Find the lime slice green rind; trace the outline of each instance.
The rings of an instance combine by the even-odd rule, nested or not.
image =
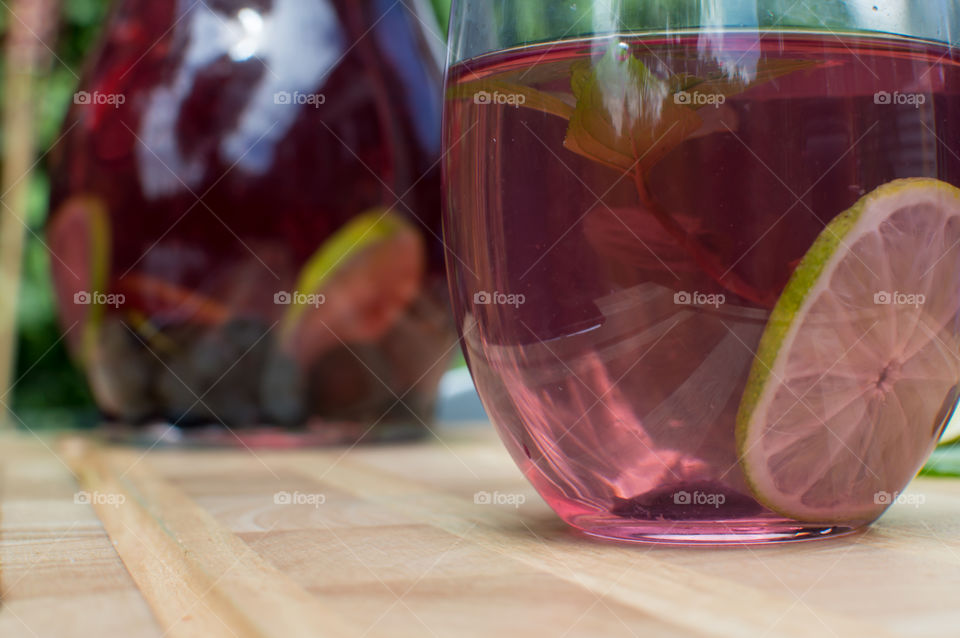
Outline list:
[[[755,362],[751,370],[737,415],[737,445],[739,450],[745,446],[749,420],[760,399],[793,319],[799,311],[810,292],[819,279],[831,257],[846,235],[859,219],[866,205],[866,197],[837,217],[823,230],[795,270],[772,312],[759,345]]]
[[[374,208],[353,218],[325,241],[303,267],[297,281],[296,291],[305,295],[320,293],[333,276],[356,256],[372,246],[397,237],[402,233],[411,229],[412,225],[404,218],[395,212],[384,208]],[[293,303],[287,311],[281,323],[281,334],[288,337],[294,331],[307,307]]]
[[[86,263],[81,266],[90,269],[86,272],[78,271],[81,278],[86,275],[82,285],[88,294],[100,293],[107,295],[110,275],[112,249],[112,236],[111,225],[107,208],[101,200],[93,196],[79,196],[66,202],[58,213],[54,223],[63,226],[76,225],[80,227],[71,229],[68,234],[61,237],[62,241],[85,242],[86,256]],[[90,362],[95,355],[101,328],[106,312],[105,305],[91,304],[84,307],[86,312],[79,327],[80,335],[79,347],[75,355],[83,365]],[[74,300],[63,300],[62,303],[70,303]],[[65,228],[60,234],[68,232]]]
[[[91,270],[91,282],[92,290],[106,293],[110,272],[112,237],[111,226],[105,206],[99,202],[91,204],[90,212]],[[85,337],[86,351],[95,346],[105,312],[104,306],[93,304],[86,328]]]
[[[881,186],[829,223],[804,256],[774,308],[760,342],[737,415],[736,437],[740,466],[755,497],[768,508],[790,518],[823,523],[873,519],[889,504],[875,495],[902,488],[933,446],[929,426],[945,417],[932,414],[954,393],[960,376],[955,336],[944,331],[956,310],[954,301],[940,297],[931,306],[891,310],[873,297],[879,290],[901,290],[907,276],[936,269],[935,275],[949,280],[956,265],[955,238],[960,221],[960,189],[935,179],[905,179]],[[891,336],[889,359],[885,342],[865,348],[875,359],[856,358],[867,368],[843,370],[857,374],[843,392],[853,389],[856,408],[847,415],[847,405],[821,393],[819,409],[843,407],[812,419],[782,399],[798,385],[797,378],[816,379],[810,387],[815,389],[830,370],[816,370],[820,354],[806,350],[813,344],[858,346],[861,335],[850,321],[856,314],[826,318],[824,308],[839,312],[867,312],[885,324],[878,329]],[[875,290],[849,273],[854,258],[870,270],[851,246],[874,239],[874,234],[886,241],[885,248],[863,254],[882,275]],[[838,424],[861,448],[850,450],[865,467],[853,466],[842,441],[826,421]],[[899,390],[898,380],[883,385],[893,362],[903,367],[910,390]],[[944,475],[956,470],[938,454],[925,471]],[[930,235],[894,232],[898,224],[914,224],[912,215],[917,215],[917,225],[932,230]],[[941,256],[924,244],[910,244],[923,236],[951,247]],[[862,476],[854,498],[838,487],[858,474]],[[876,388],[859,385],[866,379],[874,382],[874,361],[882,361]],[[917,372],[932,372],[930,383],[919,389]],[[917,346],[915,333],[922,325],[929,335]],[[818,388],[821,392],[839,388],[833,380]],[[825,459],[815,468],[807,457]],[[926,291],[947,296],[950,291],[937,289]],[[912,317],[913,323],[901,323],[901,316]],[[923,258],[931,262],[930,270],[924,270]],[[804,477],[804,462],[812,465]],[[869,467],[861,457],[874,459]],[[837,307],[838,293],[845,301]]]

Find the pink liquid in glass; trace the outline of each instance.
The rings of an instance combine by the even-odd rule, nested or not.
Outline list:
[[[623,38],[619,47],[662,76],[747,72],[762,62],[809,61],[811,67],[754,85],[700,112],[704,124],[653,164],[645,176],[649,195],[724,271],[711,273],[643,205],[632,177],[565,148],[569,121],[529,104],[517,105],[506,86],[532,87],[572,106],[571,73],[577,63],[596,61],[608,51],[609,40],[586,40],[533,46],[468,61],[450,70],[445,136],[446,237],[454,303],[467,358],[485,404],[515,460],[548,503],[566,522],[598,536],[670,542],[767,541],[817,537],[856,530],[873,520],[798,522],[775,513],[757,501],[741,469],[735,438],[737,409],[770,311],[795,268],[827,223],[874,189],[897,178],[930,177],[960,185],[960,158],[948,142],[960,139],[960,67],[955,53],[942,46],[912,41],[808,34],[731,32],[667,38]],[[455,90],[486,79],[489,92],[474,99]],[[741,281],[734,291],[717,283],[718,274]]]

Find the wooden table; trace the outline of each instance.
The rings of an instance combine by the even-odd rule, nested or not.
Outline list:
[[[689,549],[624,545],[592,540],[566,528],[531,490],[488,428],[446,432],[443,440],[414,445],[300,452],[184,451],[101,448],[79,441],[6,436],[2,441],[2,483],[0,636],[7,638],[271,637],[422,636],[732,636],[958,636],[960,627],[960,480],[917,479],[910,490],[925,497],[923,506],[897,505],[866,534],[816,543],[757,548]],[[474,504],[474,494],[481,491],[524,495],[521,506]]]

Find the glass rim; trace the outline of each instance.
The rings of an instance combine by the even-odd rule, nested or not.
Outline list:
[[[770,27],[714,27],[710,28],[696,27],[688,27],[673,29],[627,30],[599,33],[591,35],[581,35],[527,42],[483,52],[473,56],[460,59],[452,59],[448,61],[448,67],[458,67],[473,62],[505,54],[521,52],[551,44],[558,46],[581,42],[588,43],[621,38],[655,38],[674,36],[680,38],[694,34],[725,34],[778,33],[796,35],[828,35],[840,38],[858,38],[865,39],[874,38],[879,40],[926,44],[951,47],[950,43],[943,40],[893,32],[852,29],[838,29],[782,26]]]
[[[809,0],[798,7],[785,0],[629,0],[584,0],[573,5],[562,0],[543,0],[535,6],[520,0],[452,0],[448,33],[448,66],[476,59],[487,53],[520,49],[528,45],[616,36],[647,37],[719,31],[730,32],[757,32],[828,33],[841,37],[872,36],[945,46],[960,46],[960,4],[954,0],[925,0],[924,4],[909,0],[890,0],[879,8],[874,0]]]

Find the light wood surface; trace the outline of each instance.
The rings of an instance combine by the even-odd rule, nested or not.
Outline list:
[[[101,446],[75,437],[56,440],[6,434],[1,440],[2,485],[0,519],[0,634],[3,638],[178,637],[294,638],[320,636],[557,636],[602,638],[608,636],[960,636],[960,480],[917,479],[909,491],[924,497],[921,506],[897,505],[867,533],[843,539],[763,548],[689,549],[617,544],[589,539],[563,525],[527,484],[489,429],[448,430],[442,439],[415,445],[293,452],[147,450]],[[482,491],[523,495],[521,506],[474,504],[474,494]]]

